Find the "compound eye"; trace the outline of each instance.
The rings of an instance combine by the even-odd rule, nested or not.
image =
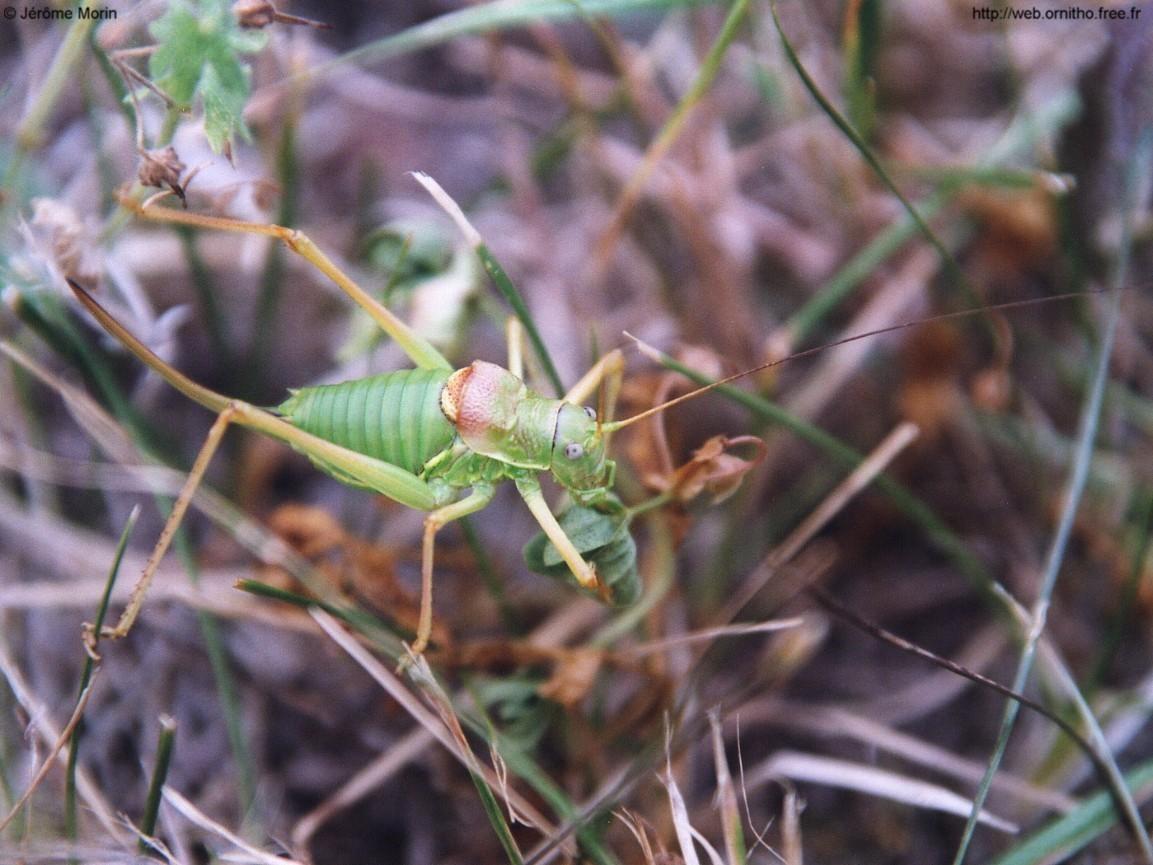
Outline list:
[[[578,459],[584,455],[584,448],[581,444],[573,442],[566,445],[564,449],[564,453],[567,458],[571,460],[575,460]]]
[[[597,416],[596,412],[593,408],[588,406],[584,406],[583,409],[585,413],[590,419],[595,420]]]

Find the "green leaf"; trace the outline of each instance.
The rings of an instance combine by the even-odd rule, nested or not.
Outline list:
[[[219,74],[215,66],[205,66],[200,88],[203,100],[205,121],[205,134],[214,152],[220,152],[226,144],[230,144],[233,133],[239,132],[246,138],[250,137],[242,118],[242,112],[248,96],[249,88],[246,73],[241,87],[226,85],[219,80]]]
[[[151,25],[150,32],[159,44],[150,59],[150,74],[155,83],[183,110],[191,109],[198,98],[203,103],[206,136],[214,150],[219,152],[231,143],[233,135],[238,133],[247,138],[249,133],[242,119],[242,112],[250,94],[250,70],[240,59],[241,55],[260,51],[267,39],[262,32],[244,30],[239,26],[227,2],[220,0],[175,0],[164,15]]]
[[[610,543],[619,529],[610,515],[603,514],[590,508],[580,507],[571,507],[559,519],[562,526],[577,550],[583,554],[590,553]],[[543,551],[543,561],[546,566],[552,567],[565,563],[557,549],[549,542]]]
[[[636,545],[629,531],[628,517],[622,512],[605,513],[588,507],[573,505],[558,516],[559,523],[583,557],[596,568],[598,578],[610,591],[613,606],[628,606],[639,598],[641,586],[636,564]],[[526,545],[523,552],[526,564],[534,572],[564,580],[579,587],[578,583],[554,546],[541,531]]]
[[[492,716],[489,722],[499,729],[504,746],[528,753],[536,746],[547,732],[554,706],[540,697],[538,690],[542,681],[537,675],[515,675],[502,679],[482,679],[474,683],[473,691],[486,713]]]

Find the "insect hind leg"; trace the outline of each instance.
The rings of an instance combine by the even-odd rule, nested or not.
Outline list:
[[[303,232],[282,226],[199,214],[162,207],[146,206],[130,196],[120,195],[119,200],[122,206],[141,217],[156,221],[207,229],[267,236],[279,240],[327,276],[371,317],[405,352],[416,366],[425,369],[451,369],[451,365],[435,347],[362,288],[340,268]]]
[[[228,405],[217,417],[197,455],[189,474],[166,520],[159,538],[130,594],[128,602],[115,627],[103,627],[98,634],[91,623],[84,623],[84,643],[90,655],[97,657],[97,644],[100,638],[120,639],[128,634],[138,617],[149,589],[161,562],[182,522],[188,508],[229,425],[237,420],[238,410],[237,405]]]

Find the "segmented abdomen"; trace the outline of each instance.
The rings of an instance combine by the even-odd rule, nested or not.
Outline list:
[[[438,370],[402,370],[343,383],[298,389],[277,409],[294,424],[312,434],[360,453],[385,461],[414,473],[419,473],[425,462],[448,446],[456,432],[445,417],[439,404],[440,392],[451,372]]]

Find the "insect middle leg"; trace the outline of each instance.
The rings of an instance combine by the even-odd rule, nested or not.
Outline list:
[[[465,498],[430,512],[425,518],[422,548],[421,596],[417,635],[411,649],[414,654],[421,655],[426,648],[431,637],[432,617],[433,565],[436,533],[446,524],[483,509],[492,501],[496,488],[490,484],[477,484]]]

